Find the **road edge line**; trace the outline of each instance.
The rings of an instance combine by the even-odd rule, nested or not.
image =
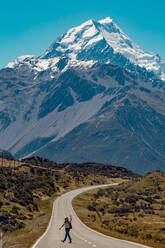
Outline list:
[[[55,206],[55,204],[59,198],[58,196],[55,201],[54,200],[53,205],[51,217],[48,225],[45,231],[35,242],[31,247],[31,248],[35,248],[44,236],[47,234],[52,223],[54,210]]]
[[[71,203],[73,212],[74,212],[77,217],[78,221],[83,225],[89,230],[95,233],[104,237],[113,239],[114,240],[119,240],[124,242],[127,243],[131,244],[136,245],[143,248],[153,248],[145,245],[130,241],[117,238],[106,235],[93,229],[89,227],[81,221],[77,214],[76,213],[73,207],[72,202],[74,198],[81,194],[83,193],[81,193],[79,194],[73,198],[72,197]],[[109,187],[111,187],[116,185],[120,183],[115,183],[113,184],[98,186],[98,188],[107,187],[111,186]],[[85,192],[84,190],[83,194]]]

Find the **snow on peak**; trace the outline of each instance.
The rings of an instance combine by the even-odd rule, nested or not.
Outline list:
[[[56,65],[59,61],[59,57],[52,58],[48,59],[41,59],[36,56],[32,55],[23,55],[25,56],[21,56],[6,65],[6,68],[13,68],[18,67],[24,65],[28,66],[31,69],[38,71],[42,71],[46,70],[50,68],[52,68],[52,71],[57,71],[57,69]]]
[[[100,24],[109,23],[113,22],[113,20],[109,17],[106,18],[98,21]]]
[[[67,51],[68,53],[68,48],[73,52],[71,53],[76,53],[87,48],[94,45],[104,39],[110,47],[113,48],[114,53],[120,53],[125,57],[130,60],[130,62],[135,64],[148,70],[148,71],[152,71],[158,75],[164,81],[165,67],[165,63],[156,53],[152,53],[144,51],[129,38],[113,21],[110,17],[97,21],[90,20],[77,27],[73,29],[74,31],[74,39],[72,39],[72,43],[65,49],[57,48],[63,52]],[[61,40],[61,44],[66,41],[64,35],[64,39]],[[107,61],[111,61],[110,56]]]
[[[79,26],[80,29],[86,27],[84,26],[93,25],[94,21],[95,20],[91,19],[85,22]]]
[[[36,56],[32,55],[23,55],[25,56],[21,56],[17,58],[13,61],[8,63],[6,66],[6,67],[11,68],[13,68],[18,65],[18,64],[23,63],[28,60],[34,59]]]
[[[62,55],[63,54],[77,54],[79,50],[80,51],[83,50],[90,45],[91,46],[97,42],[104,39],[108,44],[110,46],[114,49],[114,52],[128,53],[128,52],[127,48],[131,48],[136,45],[132,45],[133,43],[122,31],[113,21],[110,17],[105,18],[105,19],[97,21],[91,20],[87,20],[89,21],[85,22],[79,26],[69,29],[66,33],[58,38],[45,53],[40,57],[42,58],[46,58],[55,56],[58,54]]]
[[[111,62],[111,53],[107,53],[107,48],[113,50],[113,54],[120,54],[126,58],[132,63],[141,67],[145,68],[149,71],[154,71],[160,78],[164,80],[165,70],[165,63],[157,54],[153,53],[146,52],[138,46],[120,29],[110,17],[97,21],[91,19],[76,27],[71,28],[63,35],[56,39],[56,40],[44,54],[39,57],[36,57],[32,55],[23,56],[18,58],[12,62],[7,65],[7,67],[14,67],[24,63],[30,66],[37,65],[37,70],[44,70],[51,66],[55,66],[56,62],[55,60],[63,55],[68,57],[72,60],[80,63],[81,61],[94,60],[101,62],[99,58],[104,58],[103,62],[107,63]],[[104,56],[104,51],[106,51],[106,55]]]

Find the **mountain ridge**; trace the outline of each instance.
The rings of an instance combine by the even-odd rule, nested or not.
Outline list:
[[[132,65],[133,64],[154,72],[159,79],[165,80],[165,61],[161,59],[159,55],[155,53],[149,53],[144,51],[131,40],[113,21],[109,16],[108,18],[98,21],[90,20],[86,22],[79,26],[69,29],[65,34],[58,37],[46,51],[43,55],[39,56],[28,55],[28,57],[24,56],[14,62],[9,63],[7,66],[12,68],[14,66],[22,60],[30,58],[42,60],[43,59],[50,59],[55,57],[59,57],[65,54],[65,55],[69,56],[78,63],[78,61],[85,60],[93,60],[100,61],[104,63],[114,63],[120,62],[117,57],[122,55],[125,64],[125,68],[130,70]],[[84,51],[89,47],[90,50],[91,46],[96,44],[94,43],[101,43],[101,51],[99,51],[99,55],[103,50],[108,50],[108,54],[106,57],[104,52],[104,58],[98,58],[98,51],[95,57],[94,50],[88,59],[86,53],[84,56]],[[44,62],[40,60],[38,64],[44,64]]]

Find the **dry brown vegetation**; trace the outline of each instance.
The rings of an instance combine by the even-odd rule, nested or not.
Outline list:
[[[35,157],[34,158],[18,161],[4,159],[0,161],[0,225],[5,235],[4,247],[11,247],[14,245],[15,248],[26,248],[30,247],[36,238],[40,236],[45,229],[50,218],[52,205],[53,200],[59,195],[69,190],[86,185],[109,183],[112,179],[121,181],[121,178],[127,179],[133,176],[136,177],[133,173],[129,172],[125,169],[120,167],[119,168],[107,165],[89,163],[81,164],[58,164],[43,158]]]
[[[88,192],[77,197],[73,202],[75,210],[82,221],[91,227],[104,233],[119,238],[126,239],[145,244],[158,248],[165,248],[165,173],[154,172],[148,174],[144,177],[131,180],[120,185],[119,186],[96,190],[92,192]]]

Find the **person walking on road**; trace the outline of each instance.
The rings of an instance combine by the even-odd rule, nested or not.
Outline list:
[[[58,229],[61,230],[64,225],[65,227],[65,235],[64,240],[62,240],[60,241],[64,243],[66,240],[68,236],[69,240],[69,243],[72,243],[72,239],[69,233],[72,228],[72,222],[71,224],[72,220],[72,218],[70,215],[70,219],[67,217],[65,217],[63,225]]]

